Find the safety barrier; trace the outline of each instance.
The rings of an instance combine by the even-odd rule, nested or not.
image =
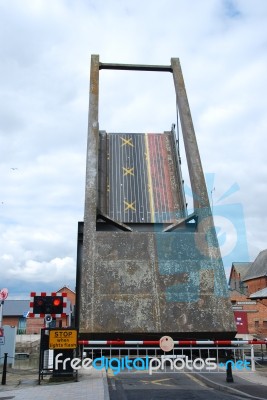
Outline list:
[[[247,344],[253,345],[260,344],[267,344],[267,340],[179,340],[177,341],[173,340],[174,345],[183,346],[209,345],[222,346],[231,346]],[[78,345],[96,345],[121,346],[130,345],[137,346],[141,345],[148,346],[155,346],[160,344],[160,340],[153,340],[155,341],[149,340],[140,341],[124,340],[80,340]]]
[[[186,373],[226,373],[228,382],[233,381],[232,374],[232,370],[247,373],[255,371],[254,345],[224,346],[216,345],[212,346],[175,346],[172,351],[165,353],[158,347],[146,347],[112,346],[114,345],[100,346],[92,345],[92,340],[89,345],[81,345],[81,352],[86,367],[86,358],[95,369],[105,368],[107,370],[112,370],[115,374],[121,372],[133,372],[133,370],[145,371],[151,373],[175,372]]]

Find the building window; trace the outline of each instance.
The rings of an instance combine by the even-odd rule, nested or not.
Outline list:
[[[263,328],[267,329],[267,320],[264,320],[263,323]]]
[[[256,329],[259,328],[259,321],[255,321],[254,324],[255,322],[255,327]]]
[[[18,323],[17,334],[26,334],[26,318],[22,317],[20,317]]]

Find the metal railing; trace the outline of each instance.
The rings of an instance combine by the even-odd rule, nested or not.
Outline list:
[[[254,345],[228,346],[214,346],[210,347],[204,346],[198,346],[176,347],[168,353],[164,352],[158,347],[100,346],[95,346],[81,345],[82,360],[88,358],[92,360],[92,365],[96,368],[103,368],[121,372],[132,372],[133,370],[161,372],[212,373],[225,373],[229,364],[233,370],[246,373],[255,371]]]

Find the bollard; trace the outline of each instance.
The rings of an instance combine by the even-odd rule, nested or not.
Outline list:
[[[4,353],[4,362],[3,366],[2,379],[2,385],[5,385],[6,384],[6,380],[7,364],[7,359],[8,353]]]
[[[254,347],[255,346],[251,345],[251,371],[254,372],[256,371],[255,364],[255,360]]]
[[[228,350],[226,350],[226,378],[226,382],[234,382],[233,376],[232,373],[232,367],[231,356],[231,352]],[[231,362],[228,362],[229,361]]]

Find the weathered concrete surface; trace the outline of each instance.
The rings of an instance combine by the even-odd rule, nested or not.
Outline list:
[[[200,209],[203,207],[209,207],[209,200],[203,171],[195,133],[185,86],[181,68],[179,58],[172,58],[171,63],[173,70],[173,76],[177,102],[180,118],[185,149],[189,173],[193,196],[195,209]]]
[[[96,232],[93,237],[94,247],[87,270],[83,269],[83,276],[93,276],[93,282],[87,285],[83,284],[83,292],[84,300],[82,304],[80,328],[80,333],[144,333],[148,334],[170,332],[175,336],[185,333],[190,337],[197,337],[201,334],[208,338],[223,332],[228,336],[233,330],[233,322],[229,315],[231,307],[228,296],[224,272],[219,260],[212,260],[201,253],[197,243],[205,241],[205,234],[180,232],[170,233],[154,233]]]

